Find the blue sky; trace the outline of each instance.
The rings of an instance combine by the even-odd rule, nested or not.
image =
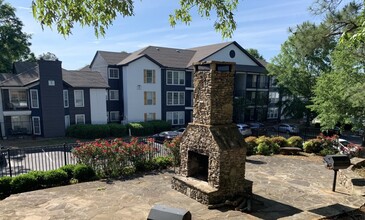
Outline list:
[[[40,25],[32,16],[31,9],[31,0],[4,0],[17,9],[16,15],[24,22],[24,32],[32,34],[31,49],[36,56],[48,52],[54,53],[63,63],[63,67],[67,69],[77,69],[90,64],[97,50],[114,51],[118,52],[123,51],[132,52],[146,46],[152,45],[162,47],[187,48],[229,41],[236,41],[245,48],[256,48],[268,61],[280,52],[280,46],[288,38],[288,28],[306,21],[318,21],[319,17],[309,14],[308,7],[312,4],[312,0],[259,0],[240,1],[235,17],[237,24],[237,28],[232,39],[222,39],[221,34],[214,31],[213,24],[216,18],[207,19],[194,15],[192,23],[188,26],[180,24],[173,28],[169,26],[168,17],[178,5],[179,0],[151,0],[135,1],[135,17],[118,18],[106,32],[104,37],[96,38],[93,29],[89,27],[78,27],[73,30],[73,34],[65,38],[57,33],[56,29],[52,30],[46,26],[43,31]]]

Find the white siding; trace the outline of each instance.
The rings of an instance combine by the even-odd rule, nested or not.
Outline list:
[[[107,122],[107,118],[106,99],[106,90],[104,89],[90,89],[90,99],[91,119],[91,123],[94,124],[106,124]]]
[[[160,67],[148,59],[143,57],[131,63],[127,66],[123,66],[123,80],[124,116],[125,114],[124,122],[144,121],[144,113],[156,113],[156,119],[161,119],[161,71]],[[144,91],[156,91],[156,105],[144,105]],[[155,84],[144,84],[144,69],[148,69],[155,70]]]
[[[255,62],[237,47],[236,45],[232,44],[214,54],[206,58],[204,61],[208,61],[212,60],[217,61],[236,62],[236,64],[241,65],[245,65],[258,66]],[[235,52],[235,57],[233,58],[231,58],[229,54],[231,50],[234,50]]]
[[[107,73],[108,69],[108,65],[107,63],[102,56],[98,53],[97,54],[94,61],[92,67],[91,65],[91,70],[94,71],[96,71],[100,73],[106,82],[108,82],[108,75]]]

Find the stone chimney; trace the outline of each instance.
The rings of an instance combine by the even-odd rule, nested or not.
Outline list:
[[[204,204],[215,204],[223,202],[228,199],[233,199],[247,194],[252,192],[252,182],[245,180],[246,147],[243,136],[239,132],[236,125],[232,123],[233,105],[234,67],[235,63],[225,62],[209,61],[194,64],[194,99],[193,122],[188,125],[186,131],[184,132],[180,146],[181,162],[179,174],[173,177],[172,184],[173,188]]]

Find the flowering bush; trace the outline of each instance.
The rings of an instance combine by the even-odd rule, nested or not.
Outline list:
[[[173,140],[164,142],[164,146],[168,149],[170,154],[171,154],[173,161],[173,165],[175,166],[179,166],[180,164],[180,150],[181,136],[178,136],[173,139]]]
[[[125,168],[130,161],[137,169],[144,162],[152,159],[152,154],[154,149],[152,146],[153,140],[148,139],[146,143],[139,142],[137,138],[133,138],[128,142],[123,141],[121,138],[118,138],[113,140],[102,140],[98,139],[91,142],[79,143],[79,146],[73,149],[73,154],[79,162],[91,167],[94,169],[98,176],[103,177],[115,177],[120,176]]]

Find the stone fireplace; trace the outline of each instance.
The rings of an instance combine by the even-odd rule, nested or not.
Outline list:
[[[171,187],[204,204],[215,204],[223,202],[228,199],[232,199],[244,196],[252,192],[252,182],[245,179],[246,147],[242,136],[239,132],[236,125],[232,123],[233,105],[233,91],[235,66],[234,63],[211,61],[194,64],[194,95],[193,122],[188,125],[186,130],[183,135],[180,146],[181,162],[179,174],[174,176]]]

